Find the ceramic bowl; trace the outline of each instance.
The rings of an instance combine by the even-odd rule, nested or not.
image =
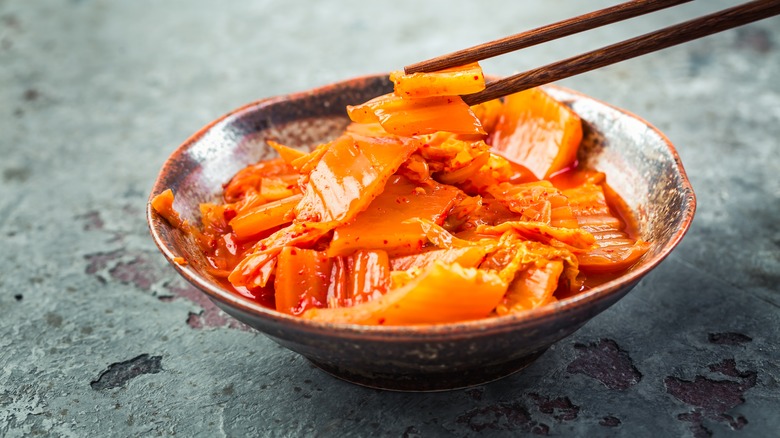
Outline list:
[[[585,136],[579,159],[584,165],[607,173],[609,182],[635,213],[642,238],[653,243],[650,252],[625,275],[578,295],[526,313],[467,322],[425,326],[364,326],[313,322],[279,313],[227,289],[206,271],[207,262],[189,237],[171,226],[150,207],[146,213],[154,241],[176,270],[229,314],[303,356],[332,375],[359,384],[386,389],[420,391],[454,389],[488,382],[521,370],[542,354],[549,346],[567,336],[625,295],[672,251],[689,228],[695,209],[695,196],[676,151],[668,139],[650,124],[627,112],[564,88],[546,87],[550,93],[573,108],[584,120]],[[344,106],[360,103],[393,89],[386,75],[376,75],[349,80],[305,92],[261,100],[242,107],[205,126],[177,148],[166,161],[152,189],[152,197],[170,187],[175,192],[175,207],[186,220],[198,223],[198,203],[218,200],[223,185],[236,171],[258,160],[273,157],[276,153],[265,144],[266,139],[274,139],[290,146],[310,147],[336,137],[348,123]],[[172,260],[180,255],[190,262],[183,267]]]

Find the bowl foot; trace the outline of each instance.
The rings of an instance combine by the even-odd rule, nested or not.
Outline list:
[[[499,364],[485,366],[477,369],[435,372],[408,372],[387,373],[357,370],[309,359],[309,361],[322,370],[335,377],[359,385],[377,389],[408,392],[429,392],[455,390],[488,383],[508,376],[522,370],[528,366],[545,352],[546,348],[517,359]]]

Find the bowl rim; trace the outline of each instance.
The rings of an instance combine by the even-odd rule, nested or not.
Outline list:
[[[167,170],[200,139],[219,124],[226,123],[246,112],[252,112],[280,102],[296,100],[388,76],[384,73],[355,77],[304,91],[260,99],[241,106],[206,124],[177,147],[165,161],[153,184],[146,208],[147,225],[155,243],[166,259],[180,275],[212,299],[236,310],[264,319],[268,322],[293,327],[299,331],[316,332],[320,333],[324,330],[333,335],[365,337],[433,338],[456,333],[467,335],[512,331],[577,311],[581,306],[607,300],[625,286],[635,284],[666,258],[680,242],[689,229],[696,209],[696,197],[678,153],[669,138],[649,122],[633,113],[577,91],[556,85],[544,85],[545,88],[556,89],[580,99],[589,100],[625,115],[638,121],[654,132],[667,147],[679,172],[684,203],[681,224],[661,250],[650,257],[641,259],[631,271],[588,290],[547,305],[514,314],[450,323],[388,326],[351,324],[313,321],[279,312],[223,287],[204,278],[188,265],[180,265],[173,260],[178,256],[160,231],[161,227],[171,227],[151,206],[151,199],[168,188],[165,184]]]

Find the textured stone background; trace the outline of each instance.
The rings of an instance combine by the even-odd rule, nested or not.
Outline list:
[[[189,435],[348,436],[452,436],[537,434],[607,436],[772,436],[780,429],[780,225],[780,19],[772,19],[563,81],[566,85],[640,114],[666,132],[678,148],[698,195],[699,208],[693,227],[677,251],[623,300],[553,348],[524,372],[492,384],[466,390],[431,394],[390,393],[355,386],[331,378],[259,334],[246,330],[220,313],[167,266],[148,235],[143,213],[152,181],[170,151],[200,126],[237,106],[262,97],[306,89],[345,78],[382,71],[608,5],[614,2],[565,0],[457,2],[279,1],[230,2],[208,1],[0,0],[0,366],[0,435],[107,436]],[[488,74],[508,74],[736,3],[707,0],[483,63]]]

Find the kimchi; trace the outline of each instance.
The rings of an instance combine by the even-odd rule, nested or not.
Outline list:
[[[200,225],[192,226],[173,211],[173,192],[165,191],[154,198],[151,205],[173,225],[192,235],[210,264],[212,274],[243,295],[283,313],[310,320],[354,324],[389,325],[441,324],[522,313],[573,295],[630,269],[647,251],[651,244],[639,239],[629,211],[608,184],[605,174],[577,167],[577,154],[583,135],[582,121],[576,113],[539,87],[471,107],[459,96],[483,90],[486,82],[477,63],[431,73],[391,73],[395,91],[345,109],[352,123],[334,140],[304,151],[269,141],[279,157],[247,166],[225,184],[221,202],[201,205]]]

